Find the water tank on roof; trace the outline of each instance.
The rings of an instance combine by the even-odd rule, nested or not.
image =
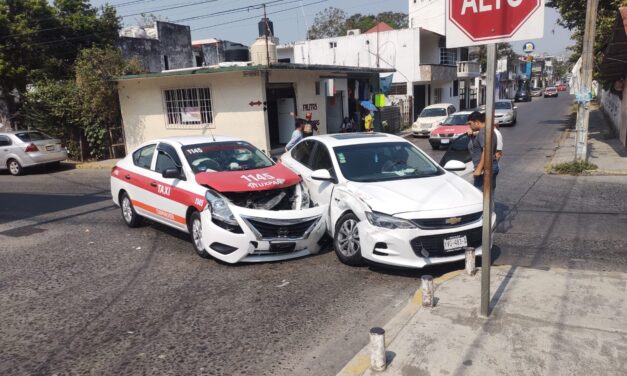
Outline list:
[[[266,47],[266,37],[259,37],[251,47],[250,51],[252,64],[255,65],[268,65],[268,61],[271,65],[272,64],[277,62],[277,49],[276,45],[272,40],[272,38],[268,38],[268,46]]]
[[[259,21],[258,26],[259,36],[274,36],[273,23],[267,18],[263,18]]]
[[[225,62],[241,62],[250,61],[249,49],[245,46],[237,47],[232,47],[225,49]]]

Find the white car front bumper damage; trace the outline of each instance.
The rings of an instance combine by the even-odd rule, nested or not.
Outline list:
[[[231,205],[230,208],[238,224],[238,228],[226,229],[212,220],[211,214],[207,209],[201,213],[203,246],[209,254],[217,259],[228,263],[247,262],[265,262],[285,260],[318,253],[320,249],[320,243],[326,232],[325,214],[327,209],[327,205],[300,210],[271,211],[267,210],[248,209]]]
[[[404,229],[390,230],[371,225],[368,221],[364,220],[359,223],[359,230],[362,256],[366,259],[376,263],[401,267],[420,268],[430,265],[449,263],[465,259],[464,248],[448,252],[442,249],[443,239],[453,237],[457,235],[466,235],[468,246],[474,246],[477,257],[482,255],[481,233],[482,229],[480,220],[467,225],[448,229]],[[496,224],[496,214],[492,214],[492,230]]]

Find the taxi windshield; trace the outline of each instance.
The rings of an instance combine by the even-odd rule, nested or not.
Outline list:
[[[195,174],[202,172],[212,172],[235,171],[251,170],[270,167],[274,164],[265,154],[247,142],[239,141],[235,142],[229,142],[207,143],[183,146],[182,151]]]
[[[443,123],[445,125],[466,125],[467,123],[469,114],[453,114],[448,117]]]

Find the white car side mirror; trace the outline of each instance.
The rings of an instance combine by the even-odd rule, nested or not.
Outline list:
[[[314,180],[323,181],[335,182],[335,178],[333,178],[328,170],[324,169],[314,170],[310,177]]]
[[[517,109],[519,108],[516,106],[513,107],[515,111]]]
[[[448,171],[463,171],[467,168],[466,167],[465,163],[455,160],[450,160],[445,164],[444,169]]]

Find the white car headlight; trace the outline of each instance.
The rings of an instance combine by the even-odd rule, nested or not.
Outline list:
[[[216,192],[212,190],[208,190],[205,195],[206,200],[207,199],[208,203],[205,209],[211,211],[212,218],[225,223],[232,226],[238,226],[238,223],[229,207],[227,200],[222,196]]]
[[[301,181],[296,187],[296,191],[294,199],[291,207],[295,210],[309,208],[310,204],[310,195],[307,189]]]
[[[365,212],[366,216],[369,222],[374,226],[380,227],[388,229],[413,229],[417,227],[411,222],[407,220],[388,215],[382,213],[374,212]]]

